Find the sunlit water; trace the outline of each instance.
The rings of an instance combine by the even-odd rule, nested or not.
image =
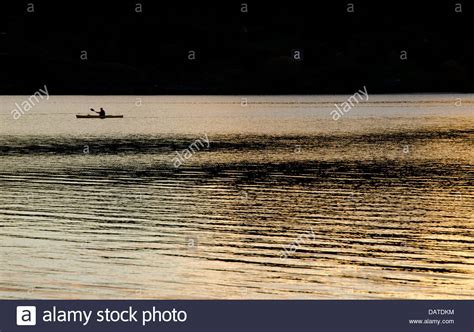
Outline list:
[[[474,132],[474,96],[435,95],[405,96],[371,96],[368,103],[357,105],[336,122],[330,118],[334,102],[342,103],[347,96],[295,97],[182,97],[55,97],[42,101],[18,120],[13,120],[10,110],[27,97],[0,97],[0,298],[280,298],[474,298],[473,144]],[[178,168],[173,166],[173,157],[205,134],[210,140],[209,147],[201,148]],[[77,113],[87,114],[89,108],[103,106],[110,114],[124,114],[124,119],[91,120],[74,118]]]

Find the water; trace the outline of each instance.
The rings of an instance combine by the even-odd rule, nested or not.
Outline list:
[[[0,97],[0,298],[59,298],[63,299],[136,298],[179,299],[199,298],[356,299],[374,298],[439,299],[474,297],[473,145],[474,129],[474,95],[371,96],[368,103],[358,105],[336,122],[329,116],[335,102],[342,103],[348,96],[292,97],[247,97],[247,104],[238,97],[54,97],[40,102],[18,120],[13,120],[9,111],[26,97]],[[200,148],[180,168],[173,167],[173,157],[205,134],[210,140],[209,148]],[[124,114],[124,119],[91,120],[75,119],[74,114],[103,106],[112,114]],[[461,96],[462,106],[454,105]]]

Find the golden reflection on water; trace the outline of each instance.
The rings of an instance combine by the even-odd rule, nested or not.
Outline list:
[[[227,97],[206,104],[201,97],[185,97],[183,103],[158,98],[146,108],[137,110],[121,96],[111,108],[125,115],[124,121],[78,122],[71,118],[76,109],[88,109],[82,97],[60,97],[54,104],[38,105],[37,112],[17,121],[9,120],[7,113],[0,112],[0,254],[0,297],[5,298],[310,298],[470,298],[474,297],[473,210],[473,111],[448,106],[447,98],[406,103],[376,101],[373,105],[363,105],[337,124],[329,118],[330,103],[300,96],[297,103],[289,103],[279,98],[267,103],[260,101],[244,109]],[[180,169],[172,166],[174,152],[185,148],[203,132],[211,138],[210,148],[197,152]],[[90,154],[83,154],[84,145],[90,148]]]

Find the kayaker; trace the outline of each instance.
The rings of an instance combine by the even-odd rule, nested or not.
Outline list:
[[[101,107],[101,111],[100,112],[96,111],[92,108],[90,110],[93,112],[97,113],[100,117],[105,117],[105,112]]]

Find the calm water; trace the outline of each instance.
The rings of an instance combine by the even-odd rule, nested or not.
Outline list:
[[[342,103],[348,96],[296,97],[249,97],[242,107],[240,97],[147,97],[140,100],[132,97],[53,97],[37,105],[18,120],[13,120],[9,111],[26,97],[0,97],[0,298],[317,298],[474,298],[474,195],[473,190],[474,140],[474,95],[462,95],[462,106],[455,106],[457,95],[424,95],[416,96],[374,96],[334,122],[330,115],[334,102]],[[205,134],[211,145],[196,152],[179,169],[173,166],[173,157]],[[124,114],[124,119],[91,120],[75,119],[74,114],[103,106],[113,114]]]

